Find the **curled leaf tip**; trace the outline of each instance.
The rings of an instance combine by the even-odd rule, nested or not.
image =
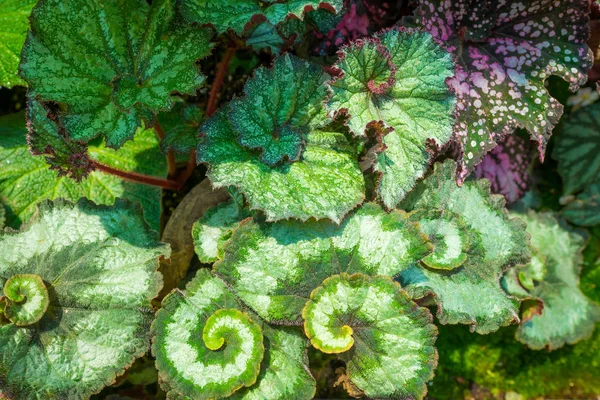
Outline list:
[[[3,288],[4,296],[3,301],[4,314],[6,318],[17,326],[26,326],[34,324],[40,320],[48,309],[49,303],[49,298],[48,291],[41,277],[33,274],[17,274],[8,279],[5,283]]]

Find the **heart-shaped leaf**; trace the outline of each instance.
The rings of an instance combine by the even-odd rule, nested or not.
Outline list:
[[[17,85],[25,85],[25,82],[17,75],[20,58],[21,50],[24,43],[29,25],[28,18],[34,5],[36,4],[37,0],[0,0],[0,26],[2,26],[2,32],[0,32],[0,59],[0,86],[10,88]]]
[[[349,115],[348,126],[357,136],[364,136],[368,128],[374,124],[384,124],[379,129],[390,130],[383,138],[384,149],[375,161],[374,170],[381,174],[378,190],[378,195],[388,208],[394,208],[414,186],[417,180],[425,173],[431,157],[428,151],[428,142],[433,141],[439,146],[448,142],[452,134],[455,99],[444,82],[454,73],[454,64],[449,53],[440,47],[430,33],[403,29],[390,29],[372,39],[359,41],[341,50],[341,59],[336,66],[343,74],[331,83],[333,94],[327,106],[333,112],[344,112]]]
[[[458,100],[455,134],[463,149],[460,180],[464,179],[498,141],[518,127],[526,128],[539,144],[540,153],[543,157],[548,140],[563,111],[562,105],[548,93],[543,83],[551,75],[557,75],[570,83],[571,90],[575,90],[587,80],[587,72],[593,61],[592,53],[586,44],[589,33],[589,16],[590,2],[585,0],[551,1],[525,0],[510,0],[499,3],[495,0],[474,1],[470,0],[423,0],[415,12],[417,23],[446,45],[458,61],[456,75],[448,82],[455,90]]]
[[[327,278],[321,286],[313,291],[303,311],[304,329],[312,344],[318,349],[327,353],[341,353],[340,358],[346,361],[346,369],[349,379],[370,398],[403,398],[422,399],[426,393],[426,382],[430,380],[437,365],[437,354],[434,344],[438,333],[428,309],[421,308],[389,277],[371,277],[360,274],[349,275],[344,273]]]
[[[329,276],[343,272],[395,276],[431,252],[425,234],[420,232],[417,224],[409,221],[405,212],[395,211],[389,214],[376,204],[368,203],[347,218],[339,225],[326,220],[319,221],[311,220],[304,223],[297,221],[283,221],[275,223],[260,223],[250,220],[241,223],[223,249],[223,259],[214,264],[214,270],[234,291],[238,296],[262,318],[269,322],[286,323],[300,323],[302,310],[311,292]]]
[[[159,257],[169,255],[169,247],[159,242],[142,217],[141,209],[123,200],[117,200],[115,207],[97,206],[85,199],[74,204],[65,201],[43,202],[39,207],[37,216],[18,232],[5,232],[0,237],[0,284],[5,300],[4,314],[11,323],[0,326],[0,390],[10,398],[23,399],[57,398],[84,399],[111,383],[138,357],[145,353],[149,346],[149,327],[152,316],[150,301],[157,295],[162,284],[161,275],[156,271]],[[24,294],[24,302],[17,297]]]

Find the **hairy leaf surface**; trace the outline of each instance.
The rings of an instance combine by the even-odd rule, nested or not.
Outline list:
[[[151,230],[142,217],[141,208],[119,199],[114,207],[97,206],[87,200],[81,200],[76,204],[60,200],[56,202],[43,202],[39,207],[37,216],[18,232],[4,232],[0,238],[0,285],[5,296],[11,298],[11,281],[25,275],[40,277],[47,290],[49,303],[45,312],[35,323],[23,325],[10,323],[0,326],[0,389],[11,398],[26,399],[47,398],[50,394],[58,398],[83,399],[109,385],[138,357],[147,351],[149,344],[149,327],[152,316],[150,301],[157,295],[163,280],[157,270],[159,257],[169,255],[169,247],[157,241],[157,234]],[[27,296],[23,308],[30,302],[36,301],[36,297]]]
[[[530,260],[529,241],[523,222],[517,219],[510,219],[504,207],[506,202],[502,196],[490,194],[488,180],[468,181],[462,187],[456,184],[457,164],[449,160],[442,164],[436,164],[433,173],[420,183],[400,206],[407,210],[422,210],[439,213],[456,230],[466,229],[471,248],[463,265],[448,271],[441,271],[428,267],[415,265],[402,272],[399,279],[405,289],[414,297],[420,298],[432,293],[438,305],[438,318],[442,324],[468,324],[472,330],[482,333],[489,333],[518,319],[518,302],[506,294],[499,285],[500,278],[507,269],[518,263],[525,263]]]
[[[368,203],[347,218],[339,225],[326,220],[319,221],[311,220],[304,223],[297,221],[284,221],[273,223],[260,223],[250,220],[241,223],[223,249],[223,259],[214,264],[214,269],[246,304],[267,321],[281,323],[289,322],[300,323],[302,310],[311,292],[328,277],[342,272],[394,276],[413,265],[431,251],[425,235],[420,232],[417,224],[409,221],[405,212],[395,211],[389,214],[376,204]]]
[[[552,350],[590,337],[600,317],[600,306],[587,298],[579,289],[579,278],[582,262],[582,252],[587,240],[585,233],[570,228],[551,213],[536,213],[532,211],[519,216],[527,222],[527,231],[531,236],[531,243],[534,255],[532,262],[511,272],[506,278],[510,285],[521,289],[513,292],[516,296],[526,299],[535,299],[543,302],[543,309],[530,315],[525,315],[516,335],[517,339],[533,349],[547,348]]]
[[[16,228],[31,217],[35,210],[35,204],[46,199],[65,198],[72,201],[85,197],[99,204],[112,204],[118,196],[141,202],[144,209],[144,216],[154,229],[158,229],[161,211],[161,190],[150,186],[132,183],[111,175],[95,171],[78,183],[51,170],[42,156],[32,156],[28,150],[24,115],[19,113],[0,117],[0,200],[6,209],[7,225]],[[127,171],[133,171],[165,178],[167,172],[164,157],[157,148],[158,141],[153,130],[139,130],[133,141],[127,143],[117,151],[110,149],[103,145],[91,145],[89,149],[90,157],[108,165]]]
[[[144,0],[121,1],[79,0],[41,0],[32,12],[31,29],[23,49],[20,73],[30,86],[29,97],[48,103],[59,103],[61,109],[57,116],[69,139],[86,142],[99,135],[105,138],[108,146],[118,148],[132,138],[137,128],[144,122],[151,127],[157,112],[170,109],[172,105],[171,93],[194,94],[204,81],[204,77],[195,65],[195,61],[208,55],[210,34],[208,30],[184,24],[176,14],[174,0],[158,0],[151,6]]]
[[[454,65],[450,55],[437,44],[431,34],[414,30],[391,29],[378,35],[372,40],[359,41],[341,50],[341,59],[336,66],[344,74],[330,84],[333,94],[327,106],[333,112],[344,112],[349,115],[348,126],[357,136],[364,136],[368,127],[375,123],[380,123],[391,131],[382,139],[385,149],[376,159],[374,169],[382,175],[379,183],[378,194],[388,208],[394,208],[414,186],[416,182],[425,172],[430,160],[427,143],[432,140],[439,146],[444,145],[451,138],[455,100],[444,81],[453,75]]]
[[[463,149],[460,180],[464,179],[498,141],[518,127],[526,128],[539,145],[540,153],[543,157],[548,140],[563,111],[562,105],[548,93],[543,82],[551,75],[556,75],[568,81],[573,92],[587,80],[587,72],[592,64],[592,54],[586,43],[589,33],[589,0],[548,1],[536,0],[510,0],[499,3],[494,0],[475,1],[471,0],[446,1],[440,0],[423,0],[415,12],[416,22],[445,44],[458,60],[456,75],[449,83],[455,90],[458,100],[455,134]]]
[[[273,328],[263,324],[261,320],[245,313],[243,307],[220,279],[215,277],[204,268],[186,287],[185,291],[176,290],[166,297],[153,325],[153,352],[156,358],[162,386],[173,399],[179,397],[201,399],[226,397],[233,394],[235,398],[249,399],[266,398],[280,399],[293,398],[310,398],[314,393],[315,383],[306,366],[306,339],[291,330]]]
[[[304,329],[312,344],[318,349],[327,353],[342,353],[339,357],[346,361],[346,369],[349,379],[369,397],[378,398],[423,398],[427,390],[425,383],[433,377],[433,372],[437,364],[437,353],[434,346],[437,330],[427,309],[421,308],[401,289],[399,284],[386,277],[377,276],[371,277],[361,274],[349,275],[345,273],[328,278],[313,291],[303,311]]]
[[[17,85],[25,85],[25,83],[17,74],[21,50],[24,43],[29,25],[28,18],[34,5],[36,4],[36,0],[0,0],[0,25],[3,29],[0,33],[0,87],[4,87],[11,88]]]
[[[220,33],[230,29],[239,34],[243,33],[247,25],[259,16],[275,25],[285,20],[289,15],[303,19],[306,11],[323,7],[338,12],[343,8],[343,0],[285,0],[281,1],[269,0],[264,1],[254,0],[180,0],[180,6],[184,15],[188,20],[202,24],[210,24]]]

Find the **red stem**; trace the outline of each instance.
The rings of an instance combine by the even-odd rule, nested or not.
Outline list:
[[[91,161],[94,168],[105,173],[113,175],[132,182],[154,186],[176,191],[181,189],[182,185],[177,181],[166,179],[157,178],[133,172],[127,172],[98,162],[92,159]]]
[[[226,52],[221,62],[217,67],[217,71],[210,91],[206,112],[208,118],[216,111],[219,96],[222,85],[223,85],[225,76],[229,65],[236,51],[236,47],[229,47]]]
[[[177,173],[177,168],[175,155],[172,149],[169,150],[166,157],[167,158],[168,172],[168,177],[171,178],[175,177]],[[155,131],[159,139],[162,140],[165,135],[165,131],[157,120],[154,126]]]

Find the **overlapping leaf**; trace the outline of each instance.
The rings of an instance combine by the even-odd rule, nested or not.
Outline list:
[[[72,201],[85,197],[99,204],[112,204],[118,196],[141,202],[144,209],[144,215],[154,229],[158,229],[161,211],[161,189],[125,181],[120,178],[97,171],[93,172],[79,183],[62,176],[50,169],[42,156],[32,156],[28,150],[24,115],[21,113],[0,117],[0,200],[6,210],[7,225],[16,228],[34,214],[36,203],[46,199],[65,198]],[[166,164],[163,156],[157,148],[158,141],[153,130],[139,130],[133,141],[127,143],[117,151],[110,149],[103,145],[92,145],[89,149],[90,157],[111,166],[127,171],[133,171],[161,177],[166,177]],[[46,118],[45,123],[50,129],[55,126]],[[59,146],[53,147],[58,153]],[[35,121],[45,121],[41,118]]]
[[[237,111],[228,106],[222,107],[201,129],[203,136],[198,147],[198,161],[209,164],[208,176],[215,187],[235,186],[245,195],[251,209],[260,209],[266,213],[268,220],[322,218],[329,218],[337,222],[347,213],[364,200],[365,182],[357,161],[356,149],[349,144],[343,133],[316,130],[313,126],[317,120],[322,121],[323,115],[321,102],[325,99],[323,89],[316,90],[324,96],[312,96],[301,89],[307,79],[313,87],[324,79],[324,74],[313,66],[287,55],[276,60],[275,67],[278,76],[304,76],[303,81],[290,81],[285,89],[276,87],[275,93],[269,85],[258,86],[258,81],[248,83],[258,104],[248,102],[250,98],[244,98],[244,108]],[[288,144],[282,144],[287,151],[282,152],[273,130],[280,126],[289,138],[301,138],[303,150],[298,161],[270,166],[261,161],[266,155],[258,149],[254,151],[241,145],[238,141],[239,137],[249,139],[242,142],[254,147],[251,134],[255,131],[259,140],[274,143],[277,149],[272,154],[280,156],[294,152],[287,152]],[[260,115],[261,105],[270,103],[272,98],[281,99],[280,105],[270,104],[276,112],[268,114],[291,121],[294,125],[275,124],[270,120],[265,120],[267,113]],[[310,70],[317,76],[305,76]],[[245,132],[238,132],[234,124]],[[270,155],[265,160],[274,160]]]
[[[496,142],[518,127],[525,127],[539,144],[540,153],[543,157],[547,142],[563,111],[562,105],[548,94],[543,82],[549,75],[557,75],[569,82],[572,91],[587,81],[587,72],[592,64],[593,57],[586,43],[589,33],[589,0],[544,1],[536,0],[510,0],[499,3],[494,0],[475,1],[469,0],[446,1],[438,0],[423,0],[415,13],[417,23],[447,45],[458,61],[456,76],[449,82],[454,88],[458,98],[456,136],[463,149],[461,180],[478,164],[486,153],[496,146]]]
[[[201,270],[187,286],[185,291],[175,291],[166,297],[153,325],[153,352],[156,357],[162,386],[173,399],[178,397],[201,399],[229,397],[244,399],[309,399],[315,394],[315,382],[308,370],[306,356],[307,340],[297,332],[287,328],[274,328],[264,324],[256,317],[246,314],[242,306],[221,280],[215,277],[207,270]]]
[[[379,183],[378,194],[388,208],[393,208],[414,186],[416,182],[425,172],[431,156],[428,150],[428,142],[433,141],[440,146],[448,142],[452,133],[455,100],[444,81],[453,75],[454,65],[450,55],[438,45],[429,33],[412,30],[391,29],[380,34],[372,40],[360,41],[342,49],[342,57],[336,66],[344,74],[331,83],[333,94],[327,106],[333,112],[344,112],[349,115],[348,126],[356,135],[364,136],[368,127],[378,122],[391,130],[383,139],[385,149],[376,159],[374,169],[382,175]]]
[[[507,269],[518,263],[525,263],[530,260],[529,241],[523,222],[517,219],[510,219],[504,207],[505,201],[501,195],[490,195],[488,180],[468,181],[462,187],[456,184],[457,164],[449,160],[442,164],[436,164],[433,173],[420,183],[400,206],[408,211],[417,210],[439,213],[446,223],[469,238],[469,251],[463,264],[449,271],[438,270],[430,267],[414,265],[402,272],[399,279],[405,289],[414,297],[419,298],[432,293],[438,305],[438,317],[443,324],[468,324],[472,330],[482,333],[489,333],[518,319],[518,302],[506,294],[499,285],[500,278]]]
[[[36,217],[19,232],[4,233],[0,238],[0,283],[4,295],[9,299],[15,294],[10,292],[11,280],[33,275],[42,279],[49,298],[48,310],[33,324],[10,323],[0,326],[0,390],[10,398],[37,399],[53,396],[59,398],[84,399],[111,383],[138,357],[145,353],[149,346],[149,327],[152,316],[150,302],[158,293],[162,283],[161,275],[156,271],[159,257],[169,255],[168,247],[157,241],[157,234],[151,231],[142,217],[141,208],[119,199],[114,207],[97,206],[84,199],[75,204],[62,201],[41,203]],[[36,298],[27,296],[24,303],[18,303],[23,310]]]
[[[0,26],[2,26],[2,32],[0,32],[0,86],[10,88],[16,85],[24,85],[25,83],[17,74],[21,50],[24,43],[29,25],[28,18],[33,7],[36,3],[36,0],[0,0]]]
[[[243,33],[246,27],[250,22],[259,18],[265,19],[275,26],[290,16],[294,16],[303,19],[306,11],[322,7],[338,13],[343,7],[343,0],[285,0],[281,1],[269,0],[264,1],[254,0],[180,0],[180,6],[184,15],[188,20],[202,24],[210,24],[220,33],[230,29],[239,34]]]
[[[591,336],[596,324],[600,319],[600,307],[585,296],[579,288],[579,277],[582,261],[582,252],[586,242],[585,233],[571,229],[552,214],[548,213],[537,214],[532,211],[519,216],[527,222],[527,231],[530,235],[534,254],[532,262],[527,265],[513,270],[505,279],[506,285],[513,288],[512,293],[521,298],[543,301],[543,308],[525,315],[516,335],[517,339],[534,349],[547,348],[551,350],[561,347],[566,343],[571,344]]]
[[[29,98],[41,100],[48,109],[50,103],[59,103],[60,109],[55,116],[68,139],[86,142],[99,135],[105,138],[109,147],[119,147],[132,138],[137,128],[144,122],[151,126],[158,111],[168,110],[172,106],[171,93],[194,94],[204,81],[204,77],[195,65],[195,61],[206,56],[210,50],[210,34],[208,30],[182,23],[176,12],[174,0],[159,0],[150,5],[144,0],[123,2],[116,0],[103,1],[97,0],[41,0],[33,10],[31,20],[31,30],[23,49],[20,74],[29,84]]]
[[[304,223],[297,221],[283,221],[275,223],[260,223],[250,220],[241,223],[223,249],[223,259],[214,264],[214,269],[246,304],[267,321],[280,323],[300,321],[302,310],[311,292],[328,277],[342,272],[394,276],[413,265],[431,251],[425,235],[420,232],[417,224],[409,221],[405,212],[397,211],[388,214],[376,204],[368,203],[349,217],[340,225],[324,220],[320,221],[310,220]]]
[[[171,112],[159,114],[158,120],[165,132],[160,144],[160,148],[165,154],[172,150],[179,154],[189,154],[190,150],[195,150],[198,144],[198,130],[201,124],[204,120],[204,114],[198,105],[193,104],[187,105],[182,101],[176,104]]]

